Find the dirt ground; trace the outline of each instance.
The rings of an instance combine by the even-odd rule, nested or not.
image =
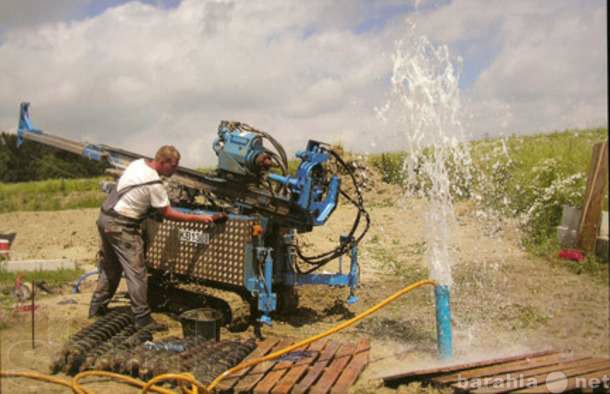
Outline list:
[[[520,245],[520,234],[515,223],[508,221],[485,221],[473,205],[462,202],[455,207],[456,223],[452,231],[451,250],[454,255],[452,297],[455,360],[468,360],[551,348],[578,353],[604,355],[608,354],[608,301],[607,270],[598,275],[585,273],[578,275],[565,263],[554,262],[528,254]],[[274,326],[262,329],[265,336],[289,336],[299,339],[318,333],[363,311],[403,287],[427,276],[425,230],[423,214],[427,208],[424,201],[402,199],[399,188],[379,183],[373,192],[366,193],[366,203],[372,219],[371,230],[360,247],[361,287],[358,292],[359,304],[346,305],[347,289],[331,289],[312,286],[299,288],[300,302],[298,312],[290,316],[274,316]],[[359,337],[368,337],[372,345],[370,364],[353,388],[353,392],[395,392],[382,386],[379,377],[390,372],[437,365],[436,338],[432,288],[416,290],[357,325],[336,335],[336,339],[353,341]],[[2,370],[32,370],[47,372],[51,355],[73,333],[87,324],[86,309],[94,283],[94,279],[86,281],[82,293],[74,295],[67,288],[61,295],[47,296],[40,301],[36,324],[37,348],[31,349],[30,314],[18,313],[5,317],[10,327],[0,330]],[[20,212],[0,215],[0,233],[16,231],[17,237],[11,251],[12,259],[49,258],[67,258],[77,260],[86,270],[90,269],[97,247],[95,223],[97,209],[54,212]],[[339,207],[328,224],[302,236],[301,242],[312,254],[335,245],[339,235],[348,231],[354,212],[347,207]],[[70,392],[55,386],[30,381],[2,380],[3,392],[39,392]],[[132,393],[138,391],[122,384],[99,382],[87,386],[98,392]],[[179,324],[165,316],[155,315],[158,319],[170,324],[171,331],[180,332]],[[415,385],[399,387],[398,392],[430,392]],[[251,331],[232,335],[223,329],[222,336],[252,336]]]

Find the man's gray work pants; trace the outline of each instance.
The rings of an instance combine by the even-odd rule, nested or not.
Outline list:
[[[105,308],[111,300],[115,293],[121,278],[121,273],[124,272],[133,313],[137,321],[150,315],[150,309],[147,302],[147,272],[144,261],[144,248],[141,230],[137,224],[107,215],[101,212],[97,224],[101,239],[103,257],[100,261],[97,286],[91,300],[91,311],[95,312],[100,308]]]

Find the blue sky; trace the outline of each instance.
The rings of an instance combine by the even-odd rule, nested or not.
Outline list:
[[[116,7],[128,2],[130,0],[97,0],[85,4],[81,11],[83,15],[90,17],[98,15],[104,12],[106,9]],[[141,3],[151,5],[163,9],[168,9],[175,8],[180,5],[180,0],[141,0]]]
[[[302,148],[309,138],[341,143],[362,153],[405,148],[399,119],[390,127],[379,120],[375,110],[393,100],[391,83],[400,44],[429,40],[432,49],[447,48],[459,79],[459,114],[464,133],[470,138],[486,135],[509,135],[607,124],[607,74],[605,2],[599,0],[429,1],[425,0],[335,1],[246,1],[152,0],[139,2],[111,0],[57,0],[52,2],[6,0],[0,3],[0,130],[14,130],[19,101],[29,100],[35,123],[44,130],[70,138],[110,144],[149,154],[160,143],[174,142],[183,152],[188,165],[212,164],[211,145],[220,119],[241,120],[270,132],[292,151]]]

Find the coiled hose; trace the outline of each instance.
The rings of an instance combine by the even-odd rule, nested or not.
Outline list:
[[[112,378],[142,388],[142,394],[152,391],[162,394],[174,394],[176,392],[154,385],[161,382],[170,380],[192,384],[191,394],[203,393],[211,393],[222,380],[233,373],[260,363],[278,358],[287,353],[338,332],[354,324],[376,312],[395,300],[417,288],[428,285],[436,286],[436,281],[427,278],[414,283],[398,291],[389,297],[362,313],[349,320],[321,333],[296,343],[266,356],[246,361],[234,367],[227,370],[214,379],[207,387],[195,379],[192,375],[187,373],[163,374],[157,376],[146,382],[124,375],[103,371],[88,371],[77,374],[72,380],[68,380],[35,372],[8,372],[0,371],[0,377],[18,377],[34,379],[65,386],[71,388],[75,394],[92,394],[92,392],[85,389],[80,383],[81,379],[95,376]]]

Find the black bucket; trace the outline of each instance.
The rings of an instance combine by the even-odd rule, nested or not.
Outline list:
[[[184,337],[190,337],[197,336],[207,339],[220,340],[220,328],[223,317],[221,312],[211,308],[201,308],[189,310],[181,314],[179,318],[182,326]]]

